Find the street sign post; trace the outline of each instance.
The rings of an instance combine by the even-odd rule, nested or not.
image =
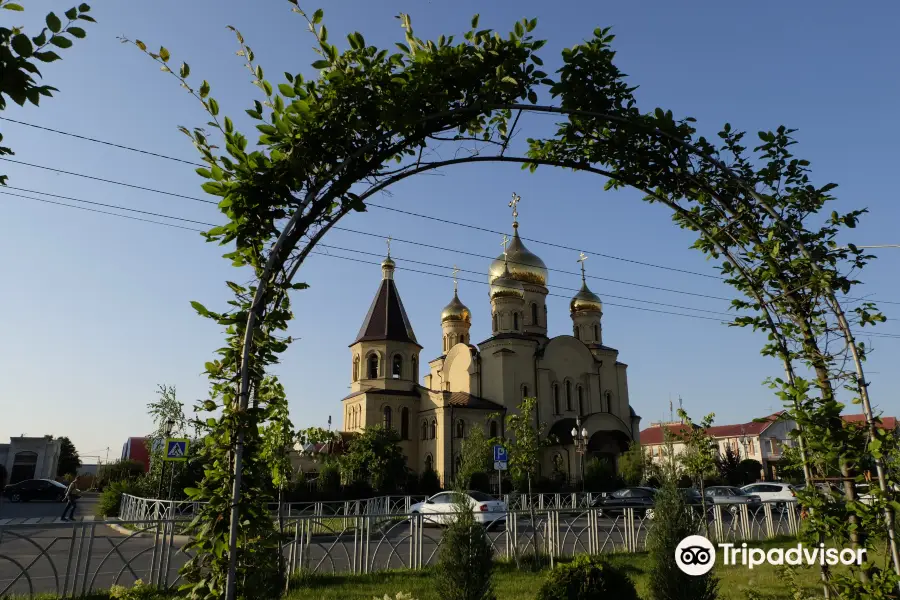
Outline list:
[[[185,438],[166,438],[165,451],[163,460],[168,461],[186,461],[189,440]]]
[[[496,445],[493,447],[494,463],[494,467],[498,474],[498,495],[502,496],[502,473],[508,469],[508,452],[502,445]]]

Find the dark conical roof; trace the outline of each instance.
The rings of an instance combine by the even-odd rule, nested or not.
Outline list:
[[[390,278],[384,278],[366,316],[354,344],[363,341],[385,341],[408,342],[418,345],[414,332],[404,308],[394,280]]]

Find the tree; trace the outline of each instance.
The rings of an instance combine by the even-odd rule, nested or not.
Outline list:
[[[483,481],[478,481],[479,485],[473,485],[473,480],[484,480],[484,475],[490,473],[492,466],[492,445],[490,439],[486,437],[484,430],[479,427],[472,427],[468,433],[468,437],[462,440],[460,451],[460,461],[459,468],[456,474],[455,487],[464,490],[472,489],[482,486]]]
[[[757,459],[742,459],[738,465],[738,470],[740,477],[741,485],[745,485],[759,481],[761,476],[762,469],[762,465]],[[796,481],[802,481],[803,477],[802,468],[794,474]],[[789,477],[785,474],[785,478]]]
[[[320,427],[310,427],[298,431],[296,436],[301,448],[311,444],[314,446],[321,444],[336,444],[340,439],[340,434]],[[337,455],[331,452],[327,453],[314,453],[310,455],[311,459],[315,462],[323,462],[337,459]]]
[[[620,474],[626,485],[633,486],[639,485],[644,481],[647,464],[649,460],[639,442],[633,442],[629,446],[627,451],[623,453],[619,460],[619,468]]]
[[[79,21],[94,22],[93,18],[85,13],[90,12],[90,5],[82,4],[68,10],[64,13],[66,24],[52,12],[47,15],[45,20],[47,25],[37,36],[30,37],[19,27],[0,27],[0,112],[6,109],[7,97],[20,106],[28,102],[38,107],[41,96],[51,97],[57,89],[48,85],[39,85],[35,79],[43,77],[35,61],[48,63],[61,59],[55,51],[48,49],[51,45],[63,49],[71,47],[75,38],[85,38],[86,32],[75,24]],[[23,11],[22,6],[9,0],[0,0],[0,9],[11,11]],[[9,147],[0,146],[0,156],[15,154]],[[0,175],[0,185],[6,185],[7,175]],[[4,139],[0,133],[0,143]]]
[[[77,450],[74,445],[68,437],[57,438],[61,441],[61,447],[56,476],[70,476],[78,476],[78,470],[82,464]]]
[[[369,482],[374,489],[384,493],[394,492],[398,483],[405,481],[407,469],[405,456],[399,444],[399,435],[394,429],[387,429],[379,425],[368,428],[349,442],[347,450],[340,458],[341,471],[347,483],[359,480]]]
[[[740,459],[730,447],[726,447],[724,453],[719,453],[715,459],[716,470],[719,478],[729,486],[737,486],[744,485],[743,481],[744,477],[740,467]]]
[[[684,410],[679,407],[678,414],[685,426],[676,435],[684,445],[684,450],[677,458],[684,471],[694,482],[698,486],[701,497],[701,504],[704,516],[703,521],[706,533],[708,538],[708,521],[706,517],[705,482],[707,478],[716,474],[717,444],[705,431],[713,425],[714,413],[705,416],[700,425],[696,426]]]
[[[584,477],[586,490],[592,492],[609,492],[621,487],[622,479],[616,475],[614,467],[609,460],[604,460],[595,457],[587,461],[585,465],[585,472]]]
[[[547,426],[542,423],[536,423],[535,415],[536,397],[527,397],[517,406],[517,411],[506,416],[506,425],[505,430],[508,436],[502,443],[508,454],[508,466],[510,473],[514,479],[523,479],[527,481],[529,496],[532,492],[532,483],[536,476],[540,463],[541,451],[552,442],[542,436]]]
[[[150,469],[147,474],[146,493],[151,494],[158,498],[163,498],[168,484],[173,484],[174,478],[187,467],[187,461],[166,463],[164,459],[165,449],[165,438],[170,437],[182,437],[185,433],[187,425],[187,420],[184,414],[183,405],[177,398],[176,386],[164,384],[158,384],[156,393],[159,398],[147,404],[148,415],[152,418],[153,428],[147,439],[147,446],[150,456]]]

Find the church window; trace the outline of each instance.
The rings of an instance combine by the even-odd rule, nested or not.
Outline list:
[[[580,340],[581,339],[580,336],[579,328],[576,324],[573,328],[574,336],[575,338]]]
[[[593,327],[594,331],[594,339],[595,343],[599,343],[600,341],[599,330],[599,326],[595,324]]]
[[[518,313],[513,313],[513,329],[517,331],[518,331],[519,327],[519,320]]]
[[[567,380],[565,383],[566,403],[566,411],[572,411],[571,383]]]
[[[489,434],[491,438],[497,438],[498,436],[498,429],[497,422],[495,421],[491,421],[490,423],[489,430]]]
[[[536,303],[532,303],[531,306],[531,315],[532,325],[538,325],[538,308]]]
[[[355,382],[358,380],[359,374],[360,359],[358,355],[354,356],[353,364],[352,381]]]
[[[448,337],[446,336],[444,336],[443,341],[443,349],[445,353],[448,349]]]
[[[398,379],[401,377],[402,371],[402,356],[399,354],[395,354],[393,358],[392,374],[393,378]]]
[[[413,381],[418,382],[418,370],[417,359],[414,355],[411,360],[412,375]]]
[[[606,397],[606,410],[607,412],[611,412],[611,408],[612,396],[611,391],[607,390],[605,395]]]
[[[430,426],[430,439],[435,439],[436,437],[436,420],[432,419]]]
[[[493,331],[496,333],[498,329],[498,315],[494,314],[492,318],[493,324]]]
[[[433,471],[433,458],[431,454],[427,454],[425,458],[425,470],[428,471]]]
[[[544,305],[544,327],[548,327],[548,309],[546,305]]]
[[[522,390],[522,397],[523,399],[529,397],[528,392],[528,387],[527,385],[523,385]]]
[[[371,354],[368,358],[368,379],[374,379],[378,377],[378,366],[379,360],[377,354]]]
[[[460,419],[456,423],[456,437],[460,439],[464,438],[465,428],[464,421]]]
[[[392,429],[392,410],[389,406],[385,406],[383,410],[383,427],[386,429]]]
[[[554,414],[558,415],[560,413],[559,392],[559,388],[558,384],[554,383],[552,391],[553,395]]]
[[[577,386],[577,390],[578,412],[580,416],[585,414],[584,408],[584,404],[583,389],[581,386]]]
[[[402,440],[409,440],[409,411],[407,407],[403,407],[401,410],[401,421],[400,428],[401,426],[400,436]]]
[[[426,421],[422,421],[421,426],[421,439],[426,441],[427,437],[427,423]]]

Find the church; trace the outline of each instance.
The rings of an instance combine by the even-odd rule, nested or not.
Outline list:
[[[601,299],[587,288],[583,253],[581,257],[582,286],[570,301],[571,335],[547,337],[550,315],[547,310],[548,270],[543,261],[526,248],[520,237],[517,206],[520,198],[513,194],[513,239],[504,238],[504,251],[491,265],[488,271],[491,336],[474,344],[469,335],[474,315],[459,296],[455,280],[452,300],[440,311],[442,354],[421,366],[420,345],[405,310],[395,278],[395,262],[388,253],[381,265],[382,279],[355,341],[351,345],[351,393],[343,399],[343,431],[353,433],[378,424],[397,430],[410,468],[418,474],[431,467],[446,485],[457,471],[461,444],[474,428],[482,428],[489,437],[504,436],[505,416],[516,411],[523,397],[537,398],[536,419],[555,443],[542,452],[540,474],[548,476],[557,469],[573,480],[581,479],[581,462],[572,433],[577,425],[586,435],[586,460],[596,456],[614,464],[632,441],[638,440],[640,419],[630,407],[627,382],[627,365],[618,360],[618,350],[603,344]]]

